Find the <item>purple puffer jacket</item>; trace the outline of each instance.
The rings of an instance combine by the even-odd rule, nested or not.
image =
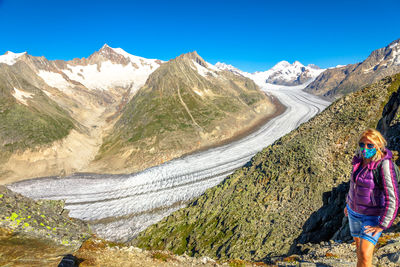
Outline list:
[[[373,169],[376,169],[379,162],[370,162],[366,167],[362,167],[362,158],[354,157],[352,162],[353,166],[350,182],[350,189],[346,201],[350,208],[354,211],[361,214],[366,215],[381,216],[379,224],[382,228],[386,229],[390,227],[397,214],[399,204],[398,189],[397,181],[392,160],[392,152],[385,148],[384,157],[382,158],[381,173],[383,189],[375,185],[373,175]],[[358,173],[356,177],[353,176],[359,168],[362,168]]]

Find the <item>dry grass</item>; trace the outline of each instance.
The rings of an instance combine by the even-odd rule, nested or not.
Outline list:
[[[339,258],[339,256],[335,254],[328,252],[325,254],[325,257],[330,258]]]
[[[300,259],[298,255],[293,255],[291,256],[286,257],[282,260],[285,262],[289,262],[291,263],[298,262]]]
[[[154,251],[153,253],[152,251],[151,258],[165,262],[170,261],[168,260],[173,260],[173,256],[166,252],[158,251]]]

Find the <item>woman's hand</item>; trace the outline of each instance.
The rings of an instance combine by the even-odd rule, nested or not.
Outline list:
[[[347,206],[345,206],[344,211],[345,216],[347,217],[348,215]]]
[[[365,226],[366,231],[365,229],[364,233],[372,233],[372,236],[374,236],[379,233],[383,231],[383,229],[378,225],[376,226]]]

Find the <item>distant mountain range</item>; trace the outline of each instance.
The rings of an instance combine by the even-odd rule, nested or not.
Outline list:
[[[259,90],[258,86],[301,86],[311,93],[334,99],[360,88],[383,77],[400,71],[400,50],[399,39],[384,48],[376,50],[363,62],[329,69],[321,69],[314,65],[303,66],[298,60],[291,64],[283,60],[267,71],[248,73],[223,63],[211,64],[205,61],[195,52],[186,54],[166,62],[156,59],[148,59],[132,55],[120,48],[112,48],[106,45],[88,57],[69,61],[59,60],[48,60],[43,57],[35,57],[25,53],[8,52],[0,57],[0,81],[2,98],[0,102],[0,152],[2,156],[0,163],[0,177],[11,179],[72,173],[79,171],[108,172],[129,172],[141,170],[194,151],[216,145],[237,135],[253,129],[275,112],[283,109],[278,103],[274,103]]]
[[[88,57],[69,61],[52,60],[23,53],[8,52],[0,57],[0,83],[4,83],[0,118],[2,125],[0,129],[0,150],[3,156],[0,165],[0,175],[10,180],[47,175],[62,175],[78,171],[132,172],[155,165],[198,149],[215,145],[257,125],[275,112],[277,108],[252,80],[244,76],[222,70],[205,61],[195,52],[186,54],[167,62],[155,59],[146,59],[132,55],[119,48],[114,48],[104,45],[101,49]]]
[[[351,92],[358,90],[363,87],[379,80],[386,76],[389,76],[400,72],[400,39],[399,39],[392,42],[384,48],[381,48],[374,51],[362,62],[328,69],[319,75],[305,90],[313,94],[327,97],[331,99],[336,99]]]
[[[239,74],[254,80],[259,84],[269,83],[267,84],[290,86],[294,86],[304,84],[313,80],[326,69],[321,69],[317,66],[311,64],[306,66],[297,61],[292,64],[286,61],[281,61],[269,70],[260,72],[250,73],[244,72],[238,69],[233,66],[218,62],[215,66],[222,70],[227,70],[237,74]]]

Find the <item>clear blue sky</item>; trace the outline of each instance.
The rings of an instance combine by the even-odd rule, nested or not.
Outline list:
[[[78,57],[87,57],[106,43],[113,47],[120,47],[132,54],[144,57],[168,60],[184,53],[196,50],[205,60],[214,63],[218,61],[226,62],[246,71],[266,70],[281,60],[292,62],[297,60],[305,64],[313,63],[323,67],[328,67],[362,61],[375,49],[383,47],[400,37],[400,0],[319,1],[303,0],[294,1],[244,0],[185,1],[169,0],[158,1],[146,0],[134,1],[122,0],[50,0],[0,0],[0,55],[7,51],[20,52],[26,51],[33,56],[44,56],[49,59],[72,59]]]

